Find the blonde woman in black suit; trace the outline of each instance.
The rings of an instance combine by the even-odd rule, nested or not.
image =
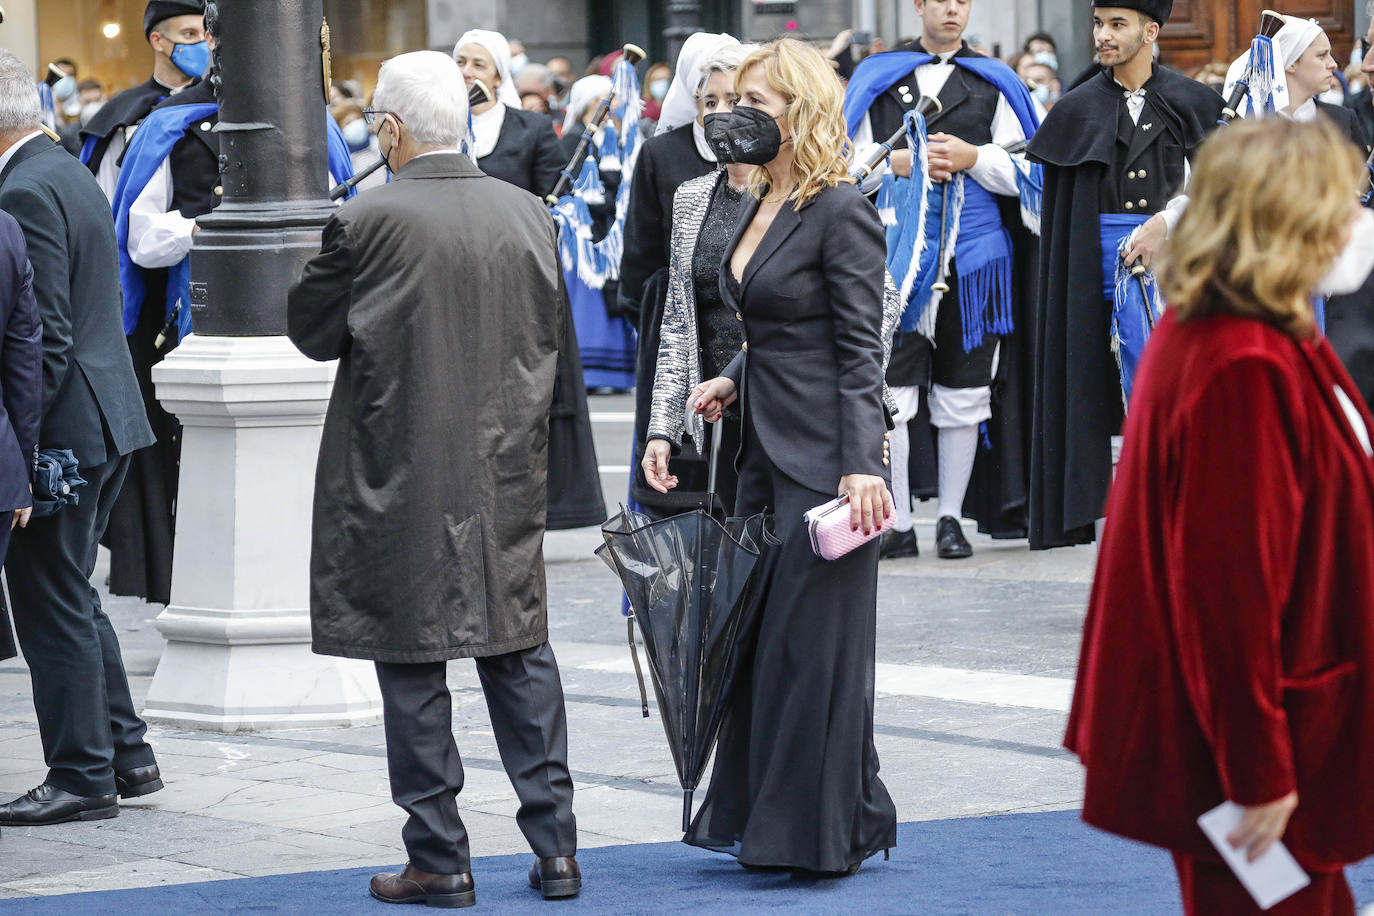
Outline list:
[[[691,395],[697,411],[714,421],[738,396],[744,423],[736,513],[772,512],[780,543],[766,576],[757,645],[736,690],[719,742],[711,786],[685,841],[734,854],[745,867],[787,868],[804,877],[839,877],[856,872],[865,858],[896,845],[896,809],[881,779],[872,735],[878,539],[831,563],[813,555],[802,516],[807,509],[847,492],[853,527],[871,531],[894,509],[887,483],[887,417],[883,403],[884,235],[877,212],[849,178],[841,87],[821,54],[801,42],[785,38],[746,57],[736,76],[738,103],[720,134],[717,153],[758,166],[752,173],[739,226],[721,264],[723,297],[741,315],[746,340],[721,376],[698,385]]]

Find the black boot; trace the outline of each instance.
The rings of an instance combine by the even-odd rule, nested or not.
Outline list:
[[[937,520],[936,528],[937,550],[938,556],[942,559],[957,559],[970,557],[973,552],[972,547],[963,534],[959,521],[952,516],[944,516]]]
[[[880,540],[880,559],[887,559],[913,557],[919,556],[919,549],[916,534],[914,529],[902,532],[893,529],[883,533]]]

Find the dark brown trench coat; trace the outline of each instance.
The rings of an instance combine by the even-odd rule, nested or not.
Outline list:
[[[390,184],[368,191],[343,206],[324,229],[322,248],[288,296],[289,336],[304,354],[316,360],[340,359],[324,428],[315,486],[311,568],[311,609],[314,652],[405,664],[504,654],[538,645],[547,640],[546,592],[542,548],[546,514],[548,418],[562,329],[554,222],[535,196],[484,174],[460,153],[417,158],[403,167]]]

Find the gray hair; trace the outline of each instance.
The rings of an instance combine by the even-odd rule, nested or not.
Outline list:
[[[695,93],[699,97],[704,90],[706,84],[715,72],[732,72],[738,69],[748,55],[760,47],[755,44],[723,44],[703,60],[700,66],[700,77]]]
[[[447,55],[437,51],[418,51],[402,54],[383,63],[373,97],[373,108],[395,114],[418,143],[424,146],[455,150],[461,139],[466,136],[469,108],[467,92],[461,72],[453,59]]]
[[[537,82],[537,89],[546,90],[552,87],[552,79],[547,68],[544,64],[531,62],[514,74],[514,78],[518,89],[526,89]]]
[[[7,49],[0,48],[0,135],[31,131],[38,128],[41,122],[40,102],[36,84],[26,65]]]

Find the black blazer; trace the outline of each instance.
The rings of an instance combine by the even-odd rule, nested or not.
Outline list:
[[[33,288],[42,325],[43,363],[41,447],[72,448],[83,467],[91,467],[154,443],[122,328],[122,301],[113,221],[108,200],[87,168],[46,137],[38,136],[23,144],[0,175],[0,208],[14,216],[23,232],[33,273]]]
[[[518,186],[542,199],[552,191],[561,170],[566,164],[559,147],[559,141],[548,116],[507,106],[497,143],[490,154],[477,160],[477,165],[488,175]]]
[[[0,512],[30,506],[32,499],[29,489],[34,458],[37,452],[42,405],[43,366],[42,329],[33,290],[33,273],[26,256],[25,241],[17,221],[7,213],[0,212],[0,329],[4,330],[0,343]]]
[[[876,210],[854,184],[826,188],[799,212],[789,203],[781,209],[744,270],[738,300],[726,279],[734,249],[759,208],[757,199],[746,197],[739,224],[723,258],[721,283],[726,302],[742,316],[747,341],[724,373],[735,381],[763,448],[776,466],[795,481],[820,492],[833,494],[841,477],[852,473],[889,477],[884,452],[886,417],[882,400],[882,358],[883,282],[886,253],[884,232]]]

